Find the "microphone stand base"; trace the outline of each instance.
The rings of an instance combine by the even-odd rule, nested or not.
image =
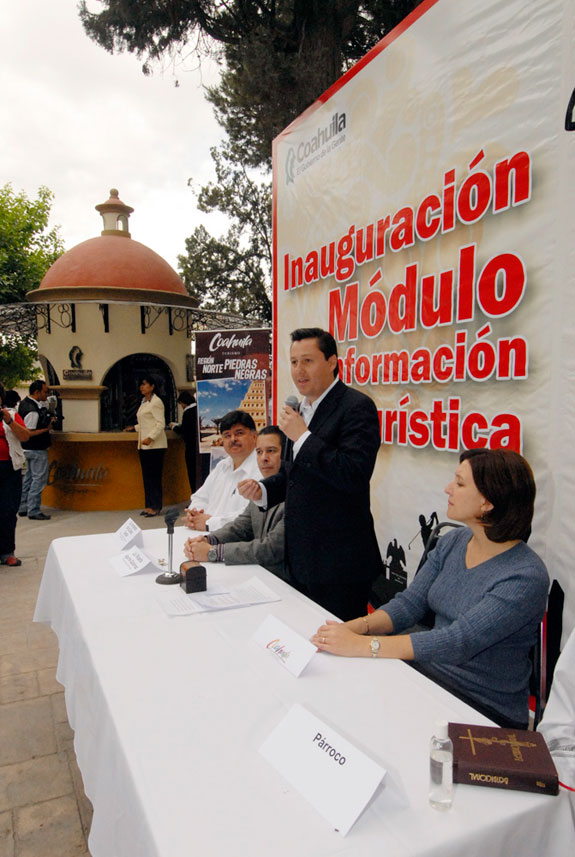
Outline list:
[[[166,572],[159,575],[156,579],[156,583],[161,584],[170,585],[175,584],[179,584],[182,578],[180,572]]]

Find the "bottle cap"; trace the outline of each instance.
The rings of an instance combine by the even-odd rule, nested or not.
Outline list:
[[[437,720],[435,726],[435,736],[438,738],[443,740],[448,738],[448,721],[444,720]]]

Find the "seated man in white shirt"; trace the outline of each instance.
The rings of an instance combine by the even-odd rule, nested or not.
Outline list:
[[[220,432],[227,457],[220,461],[209,475],[199,490],[192,494],[190,505],[186,512],[186,523],[189,528],[202,531],[213,531],[232,521],[247,505],[247,500],[241,496],[237,490],[237,483],[248,478],[260,479],[255,448],[257,436],[255,423],[251,415],[244,411],[236,410],[225,415],[220,424]]]
[[[284,502],[272,507],[264,511],[251,501],[246,509],[229,524],[205,536],[197,536],[187,540],[184,549],[187,559],[197,561],[223,561],[226,565],[245,564],[258,564],[285,580],[284,557]],[[273,475],[280,470],[282,451],[282,431],[276,426],[267,426],[260,431],[257,438],[256,450],[259,469],[263,478]]]

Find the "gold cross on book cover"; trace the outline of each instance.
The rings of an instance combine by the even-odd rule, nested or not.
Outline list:
[[[454,754],[454,781],[460,783],[557,795],[559,789],[557,772],[543,736],[538,733],[529,731],[455,723],[449,723],[449,736],[453,742]]]

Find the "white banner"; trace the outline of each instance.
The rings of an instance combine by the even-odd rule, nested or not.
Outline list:
[[[392,580],[411,579],[422,551],[420,523],[447,517],[443,488],[451,478],[460,450],[470,447],[510,447],[522,451],[535,471],[538,493],[532,543],[566,593],[564,627],[567,632],[575,625],[575,587],[571,570],[572,504],[575,493],[575,332],[575,212],[573,184],[575,173],[575,52],[575,4],[570,0],[427,0],[276,140],[274,146],[275,311],[274,374],[276,403],[293,392],[289,371],[289,331],[302,326],[329,327],[339,344],[341,379],[373,396],[382,418],[382,447],[372,483],[372,505],[379,541]]]

